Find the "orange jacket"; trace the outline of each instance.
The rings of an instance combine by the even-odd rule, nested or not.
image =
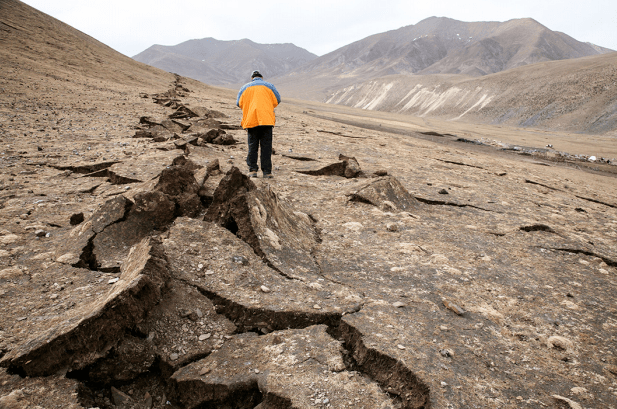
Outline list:
[[[275,126],[275,117],[274,108],[277,107],[281,100],[280,95],[274,86],[258,77],[251,82],[243,86],[240,90],[238,94],[236,105],[242,109],[243,114],[241,126],[245,129],[264,125]]]

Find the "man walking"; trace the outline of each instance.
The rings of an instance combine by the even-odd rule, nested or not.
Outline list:
[[[271,161],[272,145],[272,133],[275,122],[274,108],[278,106],[281,100],[279,92],[271,83],[265,82],[259,71],[253,71],[251,76],[252,81],[244,85],[239,91],[236,104],[243,111],[242,126],[248,132],[248,147],[247,164],[249,168],[249,177],[257,177],[258,166],[257,161],[259,147],[261,147],[261,167],[264,178],[272,178],[272,165]]]

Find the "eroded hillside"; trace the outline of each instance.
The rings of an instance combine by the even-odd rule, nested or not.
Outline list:
[[[617,52],[594,57],[531,65],[476,79],[464,78],[456,76],[391,76],[353,85],[333,92],[326,102],[371,110],[403,113],[416,116],[433,117],[456,121],[460,120],[491,124],[505,124],[524,127],[533,127],[564,131],[614,135],[617,130]]]

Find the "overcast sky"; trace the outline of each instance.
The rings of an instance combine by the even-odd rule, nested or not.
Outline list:
[[[552,30],[564,32],[578,40],[617,50],[617,0],[452,0],[430,1],[386,0],[183,0],[22,0],[26,3],[80,30],[126,55],[132,57],[154,44],[175,45],[188,40],[210,37],[220,40],[236,40],[246,38],[259,43],[292,43],[318,55],[322,55],[367,36],[413,24],[431,16],[448,17],[463,21],[505,21],[516,18],[531,17]]]

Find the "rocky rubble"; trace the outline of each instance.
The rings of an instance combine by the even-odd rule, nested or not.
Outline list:
[[[241,129],[236,125],[225,124],[214,118],[225,118],[226,114],[203,107],[189,107],[181,103],[180,96],[185,96],[190,91],[184,86],[180,84],[180,77],[176,76],[175,86],[165,93],[152,96],[154,102],[163,106],[173,108],[174,112],[165,119],[158,119],[146,116],[140,117],[140,123],[135,134],[134,138],[151,138],[156,142],[163,142],[173,139],[179,139],[196,145],[209,143],[221,145],[234,145],[236,141],[233,136],[226,133],[224,129]],[[186,145],[175,144],[181,149]]]

